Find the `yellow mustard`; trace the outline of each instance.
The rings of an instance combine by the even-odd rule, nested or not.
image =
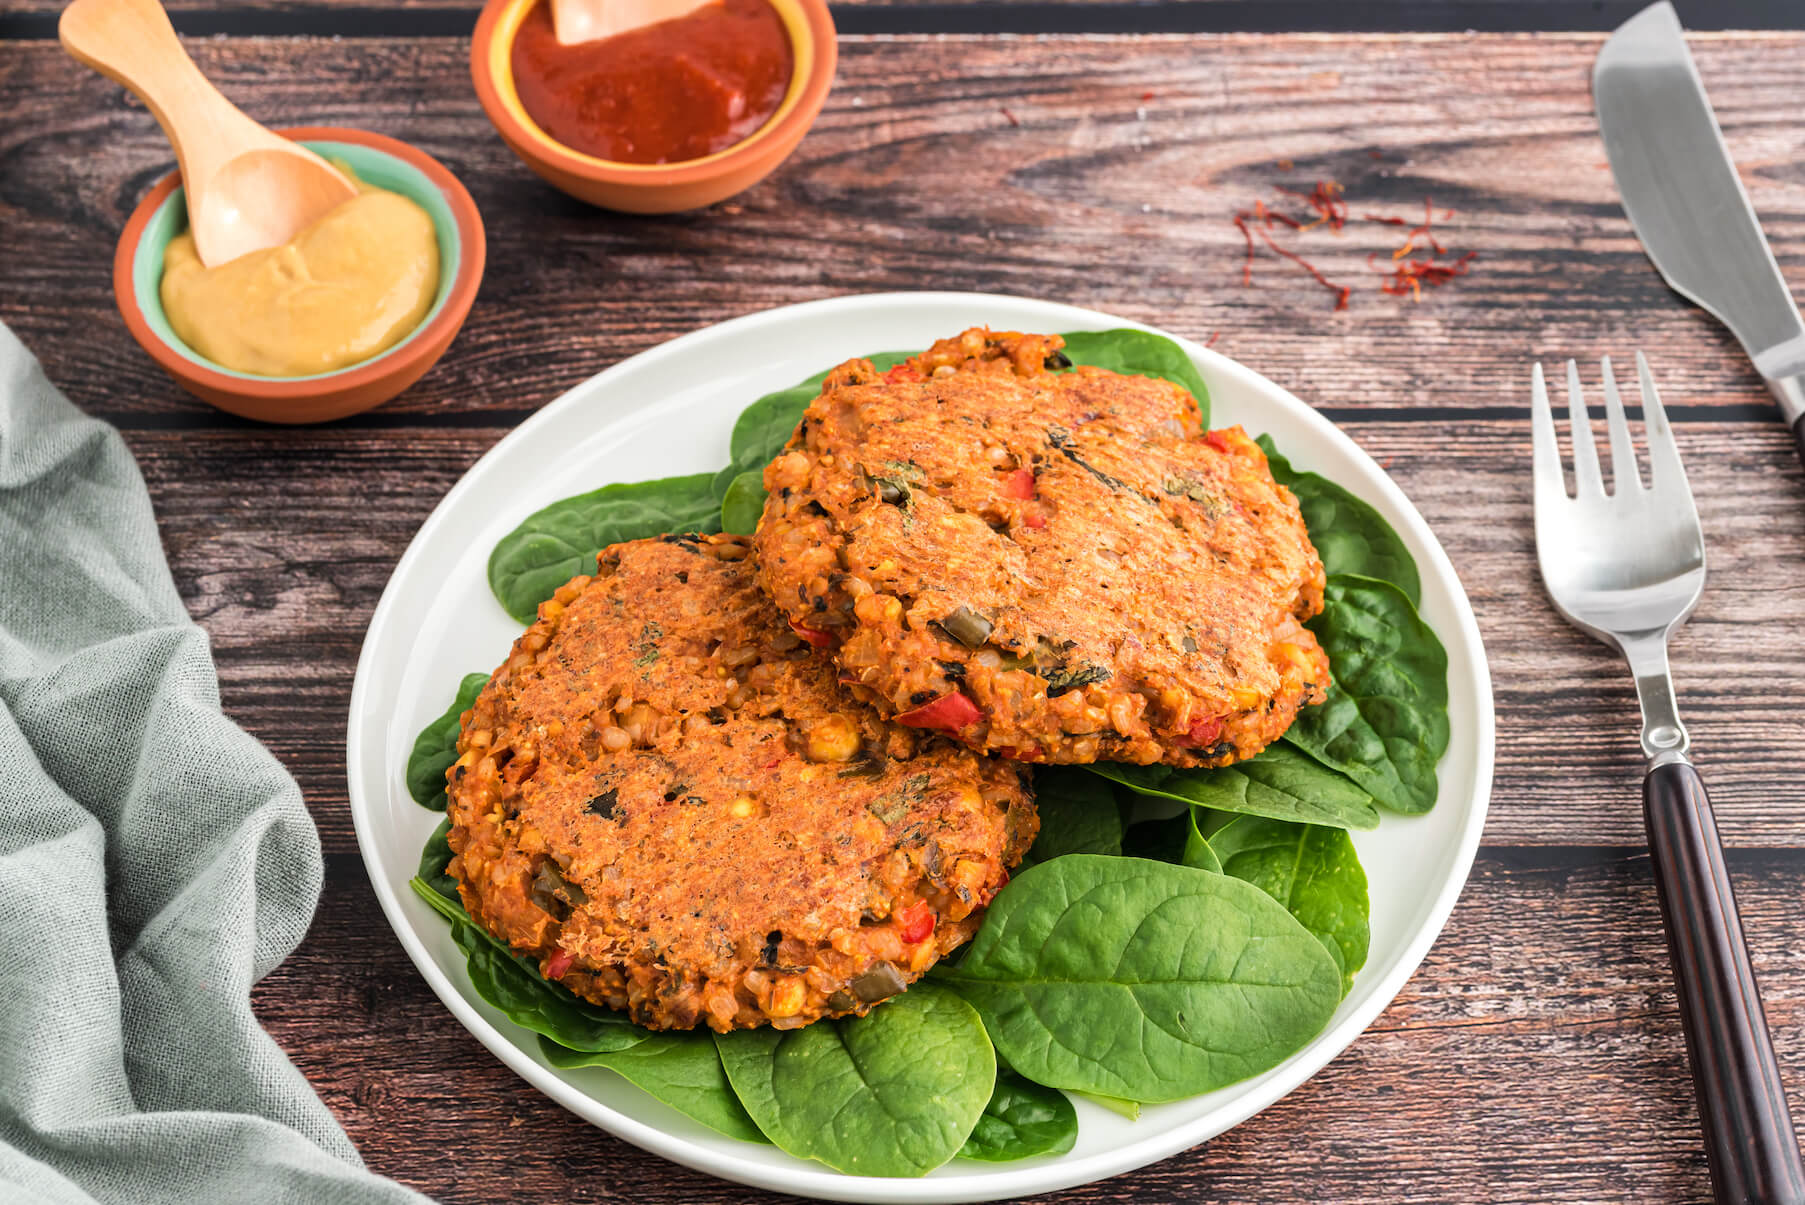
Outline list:
[[[160,291],[164,311],[179,338],[202,356],[236,371],[275,377],[297,377],[332,371],[368,358],[396,344],[418,326],[431,307],[438,287],[440,266],[434,227],[430,216],[410,199],[359,182],[359,195],[331,210],[285,245],[250,253],[210,269],[201,264],[191,232],[182,234],[167,245]]]

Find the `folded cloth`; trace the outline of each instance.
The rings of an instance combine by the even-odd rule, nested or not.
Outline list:
[[[296,784],[268,751],[222,715],[206,634],[189,620],[164,561],[148,495],[131,456],[113,428],[83,415],[55,391],[17,339],[0,325],[0,1202],[252,1203],[420,1202],[427,1199],[367,1171],[328,1109],[252,1015],[248,989],[282,960],[304,935],[321,891],[319,840]]]

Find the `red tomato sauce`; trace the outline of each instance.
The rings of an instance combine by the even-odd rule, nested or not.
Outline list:
[[[563,47],[556,41],[549,2],[538,3],[527,15],[510,51],[516,89],[527,114],[552,139],[575,150],[611,161],[646,164],[678,162],[703,157],[742,141],[770,119],[780,105],[794,71],[794,53],[784,23],[767,0],[721,0],[685,16],[592,42]]]

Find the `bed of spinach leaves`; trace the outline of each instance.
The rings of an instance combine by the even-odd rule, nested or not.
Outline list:
[[[611,1071],[705,1126],[858,1175],[920,1175],[954,1157],[993,1161],[1059,1155],[1073,1148],[1079,1126],[1073,1096],[1137,1118],[1142,1103],[1190,1097],[1264,1071],[1296,1052],[1325,1026],[1368,954],[1368,888],[1347,830],[1375,828],[1381,810],[1423,811],[1435,800],[1435,765],[1448,741],[1445,652],[1416,612],[1421,583],[1408,548],[1371,506],[1316,474],[1298,472],[1262,437],[1275,477],[1294,491],[1329,574],[1326,610],[1312,624],[1337,676],[1326,704],[1305,710],[1286,739],[1248,762],[1213,771],[1119,765],[1038,768],[1034,776],[1041,831],[1013,881],[996,897],[978,937],[924,980],[863,1018],[822,1021],[795,1031],[653,1032],[573,995],[470,919],[447,868],[451,855],[442,823],[425,848],[414,890],[448,920],[478,995],[538,1036],[542,1057],[552,1067]],[[521,622],[608,543],[678,531],[752,531],[764,504],[762,474],[818,391],[824,373],[752,403],[734,426],[729,463],[717,472],[605,488],[543,508],[500,542],[489,562],[491,586],[505,609]],[[1191,390],[1208,414],[1205,387],[1182,349],[1157,335],[1128,330],[1067,335],[1073,362],[1165,378]],[[424,806],[442,810],[460,720],[486,679],[474,673],[416,742],[405,771],[409,793]],[[908,353],[871,357],[883,369]]]
[[[446,775],[457,756],[455,747],[463,713],[473,705],[489,675],[474,672],[461,680],[452,705],[418,735],[406,765],[405,778],[410,797],[422,806],[442,813],[447,808]]]
[[[1177,1100],[1210,1091],[1268,1070],[1321,1031],[1341,999],[1341,971],[1324,947],[1282,904],[1250,882],[1221,874],[1137,858],[1072,853],[1030,868],[995,898],[967,955],[937,978],[976,1006],[998,1051],[1016,1073],[1042,1085],[1150,1102]]]
[[[920,1176],[953,1158],[966,1143],[992,1096],[998,1058],[978,1012],[956,993],[934,983],[919,983],[861,1018],[819,1021],[788,1031],[765,1027],[715,1035],[714,1041],[734,1092],[766,1136],[785,1151],[855,1175]]]

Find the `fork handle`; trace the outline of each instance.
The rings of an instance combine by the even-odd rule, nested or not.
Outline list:
[[[1799,418],[1793,423],[1792,428],[1799,450],[1801,461],[1805,463],[1805,414],[1801,414]]]
[[[1800,1205],[1805,1202],[1805,1173],[1707,792],[1696,770],[1683,760],[1655,766],[1644,781],[1645,820],[1717,1205]]]

